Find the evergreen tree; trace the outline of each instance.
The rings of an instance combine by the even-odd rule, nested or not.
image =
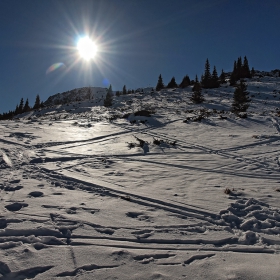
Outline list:
[[[23,98],[21,98],[20,103],[18,109],[20,115],[23,111],[23,109],[24,103]]]
[[[205,65],[205,69],[203,77],[201,81],[202,85],[204,88],[208,88],[211,87],[211,80],[210,65],[208,58],[207,59]]]
[[[230,85],[235,85],[236,82],[241,79],[246,78],[251,78],[251,72],[249,66],[248,60],[246,56],[245,55],[242,65],[242,60],[240,56],[237,61],[237,63],[235,60],[234,64],[234,68],[231,74],[230,83]]]
[[[220,84],[222,84],[226,82],[225,78],[226,78],[225,74],[223,70],[223,68],[221,74],[219,78],[220,78]]]
[[[163,80],[161,74],[160,75],[158,79],[158,82],[156,87],[156,91],[159,91],[164,88],[164,85]]]
[[[111,83],[110,85],[105,98],[104,101],[104,105],[105,107],[109,107],[112,106],[113,96],[112,88]]]
[[[200,90],[201,88],[201,84],[199,83],[197,75],[196,76],[192,90],[193,92],[197,90]]]
[[[23,112],[27,112],[31,110],[30,109],[28,98],[27,97],[23,110]]]
[[[243,70],[242,63],[242,59],[240,56],[237,61],[236,68],[236,72],[237,80],[239,80],[242,75]]]
[[[185,88],[189,86],[190,84],[190,79],[188,75],[184,76],[184,77],[182,81],[179,86],[181,88]]]
[[[240,112],[246,112],[249,106],[249,102],[251,101],[249,97],[249,93],[247,91],[247,86],[243,80],[241,80],[239,84],[237,86],[234,93],[234,100],[232,105],[233,109],[233,111],[237,113]]]
[[[218,88],[220,86],[219,81],[218,75],[215,65],[214,67],[211,79],[211,88]]]
[[[197,78],[197,74],[196,76],[196,78],[193,88],[193,93],[190,99],[191,99],[192,102],[196,104],[202,103],[204,100],[204,98],[203,98],[201,90],[201,86]]]
[[[40,108],[41,106],[40,107],[41,104],[39,95],[37,95],[36,98],[35,103],[33,107],[34,110],[35,108],[35,110]]]
[[[251,72],[251,76],[252,78],[255,74],[255,70],[254,67],[252,67]],[[280,77],[280,73],[279,71],[279,75]]]
[[[125,95],[127,94],[126,84],[125,86],[124,84],[122,94]]]
[[[177,88],[178,86],[175,80],[175,77],[172,77],[171,81],[168,83],[167,88]]]
[[[243,62],[242,70],[242,74],[240,78],[251,78],[251,74],[248,61],[247,57],[245,55]]]
[[[19,114],[19,107],[17,103],[15,111],[15,115]],[[4,115],[3,114],[3,116],[4,116]]]
[[[120,91],[116,91],[116,96],[120,96],[121,94],[121,92]]]

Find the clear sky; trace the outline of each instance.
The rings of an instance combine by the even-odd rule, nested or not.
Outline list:
[[[272,70],[280,67],[280,0],[125,0],[0,0],[0,113],[15,109],[21,98],[28,99],[33,107],[37,93],[44,102],[50,95],[85,86],[107,86],[110,82],[114,90],[121,90],[124,84],[131,89],[156,85],[160,73],[166,85],[173,76],[179,84],[184,75],[188,74],[192,80],[197,73],[199,78],[203,72],[206,58],[208,58],[212,69],[216,65],[219,75],[222,68],[226,71],[232,71],[234,61],[240,56],[247,56],[250,66],[258,70]],[[99,48],[96,57],[88,62],[80,58],[76,46],[79,38],[87,35],[91,37]],[[56,63],[61,63],[59,67],[50,71],[49,67]]]

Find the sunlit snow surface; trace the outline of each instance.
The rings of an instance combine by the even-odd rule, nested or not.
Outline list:
[[[1,206],[0,229],[0,279],[241,279],[278,279],[280,272],[280,227],[279,118],[276,113],[280,95],[280,78],[266,77],[259,81],[255,80],[248,82],[249,95],[254,95],[247,119],[241,119],[230,113],[213,112],[213,110],[228,110],[232,102],[233,88],[228,86],[204,92],[207,102],[200,105],[192,105],[189,100],[191,89],[139,94],[114,98],[114,108],[106,109],[87,101],[60,106],[26,114],[16,121],[0,121],[0,188]],[[152,117],[138,117],[118,118],[108,121],[111,116],[129,113],[144,108],[156,110]],[[198,114],[197,109],[210,109],[208,118],[200,122],[182,122],[188,117]],[[128,147],[128,143],[137,143],[136,136],[146,142],[143,147]],[[162,140],[160,145],[153,144],[154,139]],[[225,194],[226,187],[231,190],[231,194]]]

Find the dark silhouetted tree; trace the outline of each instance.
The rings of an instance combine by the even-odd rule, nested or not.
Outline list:
[[[204,88],[210,88],[211,86],[211,81],[210,64],[208,58],[207,59],[205,65],[204,75],[202,76],[201,83]]]
[[[23,98],[21,98],[20,103],[18,109],[19,114],[21,114],[23,111],[24,103]]]
[[[255,70],[254,67],[252,67],[251,72],[251,76],[252,78],[255,74]],[[279,72],[279,77],[280,75],[280,70]]]
[[[240,56],[237,61],[237,63],[235,60],[234,64],[234,68],[231,74],[230,81],[230,85],[235,85],[238,80],[246,78],[250,78],[252,77],[247,57],[245,56],[242,65],[242,59]]]
[[[184,77],[182,81],[179,86],[180,88],[184,88],[188,87],[191,83],[190,79],[188,75],[184,76]]]
[[[221,74],[219,78],[220,80],[220,84],[222,84],[226,82],[225,78],[226,80],[226,76],[223,70],[223,68]]]
[[[238,57],[236,67],[236,71],[237,79],[239,80],[242,74],[242,58],[240,57]]]
[[[27,97],[25,104],[23,108],[23,112],[27,112],[31,110],[30,109],[28,98]]]
[[[175,77],[172,77],[171,81],[168,83],[167,88],[177,88],[178,86],[175,80]]]
[[[125,86],[124,84],[122,94],[125,95],[127,94],[126,84]]]
[[[19,107],[17,103],[16,108],[14,112],[15,112],[15,115],[19,114]],[[4,115],[3,114],[3,116],[4,116]]]
[[[237,83],[237,86],[235,90],[233,98],[234,100],[232,104],[232,111],[236,113],[241,112],[246,112],[249,106],[249,102],[251,101],[249,97],[249,93],[247,91],[247,86],[243,80],[242,79],[238,85]]]
[[[157,86],[156,87],[156,91],[159,91],[164,88],[164,85],[163,80],[161,75],[160,73],[158,80]]]
[[[41,106],[40,107],[41,103],[39,95],[37,95],[35,101],[35,105],[34,103],[33,109],[35,109],[35,110],[40,108]]]
[[[196,74],[195,80],[193,84],[192,92],[193,91],[194,92],[196,90],[201,89],[201,84],[199,83],[197,75]]]
[[[105,107],[109,107],[112,106],[113,96],[112,88],[111,83],[110,85],[105,98],[104,101],[104,105]]]
[[[192,102],[196,104],[202,103],[204,100],[204,99],[201,92],[201,86],[198,80],[197,75],[196,76],[196,77],[194,85],[192,91],[193,89],[193,93],[190,99],[191,99]]]
[[[211,88],[217,88],[221,85],[219,83],[219,79],[215,65],[213,71],[211,78]]]
[[[251,73],[247,57],[245,55],[243,62],[241,74],[240,78],[251,78]]]

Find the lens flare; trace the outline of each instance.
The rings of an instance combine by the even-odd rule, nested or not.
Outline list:
[[[64,63],[58,62],[60,63],[55,63],[53,64],[47,69],[46,74],[48,74],[60,68],[66,67]]]
[[[88,37],[84,37],[80,39],[77,45],[77,48],[81,57],[88,61],[93,58],[95,57],[97,51],[97,47],[93,41]]]
[[[106,78],[104,78],[102,82],[102,83],[105,87],[109,86],[110,83],[108,79]]]

